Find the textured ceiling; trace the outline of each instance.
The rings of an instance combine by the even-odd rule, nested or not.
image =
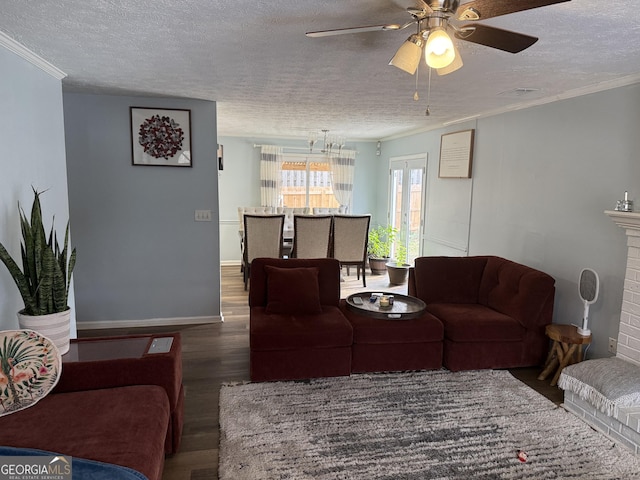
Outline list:
[[[457,42],[465,66],[450,75],[431,78],[430,116],[426,116],[428,68],[421,66],[418,79],[419,102],[412,99],[417,78],[386,64],[411,31],[371,32],[320,38],[305,37],[307,31],[387,23],[404,23],[412,18],[405,10],[412,0],[303,0],[249,1],[227,0],[74,0],[44,1],[0,0],[0,30],[66,73],[64,91],[185,97],[217,101],[219,135],[306,137],[309,131],[328,129],[349,139],[380,139],[407,132],[436,127],[455,120],[570,95],[572,91],[589,91],[598,85],[640,80],[640,18],[636,0],[577,0],[486,20],[482,23],[539,37],[538,43],[516,55],[464,42]],[[533,89],[525,95],[515,89]]]

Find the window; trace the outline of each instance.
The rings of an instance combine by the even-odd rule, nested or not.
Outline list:
[[[340,206],[334,195],[331,180],[331,168],[329,162],[323,157],[318,158],[295,155],[285,155],[281,170],[281,197],[283,206],[296,208],[301,207],[315,208],[313,207],[336,208]]]

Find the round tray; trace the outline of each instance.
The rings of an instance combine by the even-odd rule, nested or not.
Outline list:
[[[358,314],[375,318],[387,320],[404,320],[416,318],[421,316],[426,308],[426,304],[421,300],[417,298],[405,295],[387,292],[360,292],[346,297],[346,304],[348,309]],[[379,296],[374,302],[370,301],[372,294],[378,294],[394,296],[394,303],[388,307],[381,307],[379,303]],[[356,304],[352,301],[356,297],[362,298],[362,305]]]

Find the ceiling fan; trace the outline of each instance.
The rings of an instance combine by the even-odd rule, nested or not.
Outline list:
[[[448,74],[462,67],[462,61],[456,46],[451,39],[450,32],[457,39],[487,46],[512,53],[517,53],[533,45],[539,38],[482,24],[470,23],[460,25],[456,22],[476,21],[564,2],[571,0],[475,0],[462,4],[457,0],[413,0],[413,5],[405,10],[414,18],[403,25],[395,24],[374,25],[309,32],[305,34],[310,37],[320,37],[362,32],[402,30],[417,24],[417,32],[409,37],[400,47],[389,63],[413,75],[417,70],[423,49],[426,63],[440,75]]]

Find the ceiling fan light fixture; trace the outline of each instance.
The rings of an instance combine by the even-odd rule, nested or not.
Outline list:
[[[453,43],[451,39],[444,29],[440,27],[436,27],[431,30],[428,37],[425,48],[425,61],[429,67],[437,69],[443,68],[449,66],[454,60],[456,55]]]
[[[461,57],[457,48],[454,43],[453,47],[454,49],[455,56],[454,60],[447,66],[442,68],[436,69],[436,71],[439,76],[446,75],[455,71],[459,69],[463,66],[463,62]]]
[[[415,74],[419,64],[422,53],[422,48],[424,44],[424,39],[419,35],[413,34],[403,43],[389,63],[389,64],[398,68],[412,75]]]

